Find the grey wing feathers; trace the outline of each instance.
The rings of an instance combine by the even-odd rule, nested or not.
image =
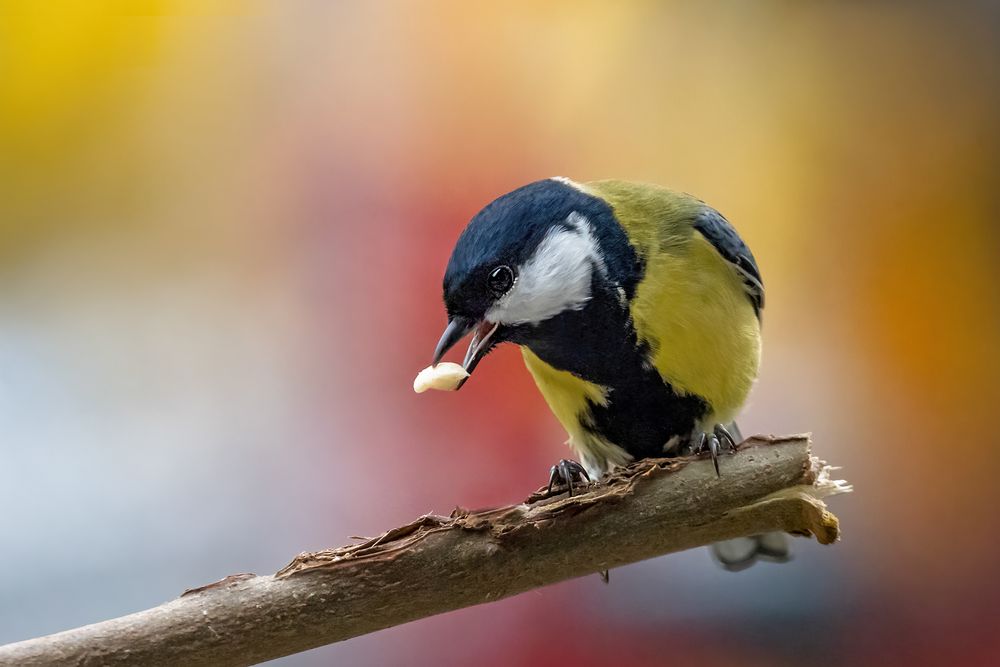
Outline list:
[[[706,206],[695,219],[693,225],[742,276],[748,296],[759,318],[765,303],[764,288],[759,269],[751,251],[730,223],[720,213]]]

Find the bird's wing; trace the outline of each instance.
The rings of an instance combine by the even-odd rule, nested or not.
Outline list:
[[[724,258],[735,267],[742,277],[747,294],[759,318],[765,303],[765,291],[760,272],[753,254],[734,228],[722,215],[713,209],[705,207],[694,219],[693,227],[705,237],[720,254]]]

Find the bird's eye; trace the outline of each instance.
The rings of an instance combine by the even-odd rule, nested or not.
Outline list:
[[[506,294],[512,288],[514,281],[514,274],[511,268],[502,265],[494,269],[490,274],[487,281],[489,289],[498,298]]]

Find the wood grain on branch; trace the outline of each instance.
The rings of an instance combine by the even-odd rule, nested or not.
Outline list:
[[[782,438],[754,438],[741,445],[737,454],[722,458],[722,478],[717,478],[710,462],[693,457],[640,461],[574,497],[560,495],[548,498],[540,491],[521,504],[483,511],[456,510],[448,517],[428,515],[362,543],[299,556],[273,576],[237,575],[188,591],[175,600],[146,611],[49,636],[0,647],[0,665],[45,665],[63,663],[78,665],[140,664],[145,665],[244,665],[280,657],[443,612],[508,597],[541,586],[721,540],[778,530],[812,536],[825,545],[839,538],[838,520],[826,510],[822,497],[850,490],[846,484],[829,479],[829,468],[811,456],[807,435]]]

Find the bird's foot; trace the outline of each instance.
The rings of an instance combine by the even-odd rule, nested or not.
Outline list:
[[[717,476],[721,477],[718,455],[720,448],[725,448],[729,449],[731,453],[735,454],[737,450],[737,443],[734,437],[723,424],[716,425],[711,433],[703,432],[697,434],[693,437],[692,444],[692,452],[695,454],[700,454],[707,448],[710,453],[711,457]]]
[[[554,486],[565,486],[570,496],[573,496],[574,489],[574,485],[577,484],[585,486],[591,483],[591,479],[585,468],[579,463],[575,461],[563,459],[550,468],[550,476],[547,490],[547,494],[551,495]]]

